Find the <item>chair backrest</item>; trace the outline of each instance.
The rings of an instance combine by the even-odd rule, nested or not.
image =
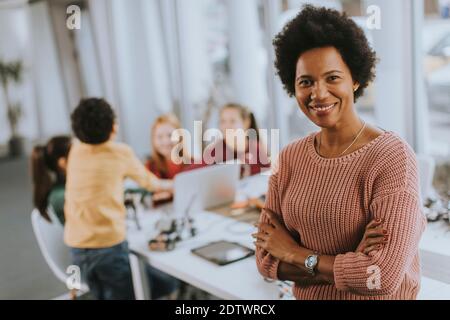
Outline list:
[[[59,280],[66,284],[67,274],[65,272],[68,266],[72,264],[69,249],[63,242],[63,236],[64,230],[62,225],[56,221],[52,223],[49,222],[42,217],[37,209],[34,209],[31,215],[32,225],[39,247],[47,263],[54,274]]]
[[[63,227],[55,212],[55,211],[51,205],[49,205],[47,211],[47,213],[52,223],[54,223],[58,224]]]

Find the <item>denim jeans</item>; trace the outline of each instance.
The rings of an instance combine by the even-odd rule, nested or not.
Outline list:
[[[86,282],[89,287],[91,295],[96,299],[103,300],[130,300],[134,299],[134,295],[129,257],[128,243],[125,241],[110,248],[88,249],[71,248],[73,263],[80,267],[82,279]],[[146,271],[152,299],[157,299],[171,293],[179,287],[179,281],[163,272],[146,265]]]

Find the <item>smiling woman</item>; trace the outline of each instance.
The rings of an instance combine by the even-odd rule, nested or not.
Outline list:
[[[347,16],[336,11],[307,5],[275,38],[276,67],[281,80],[288,94],[295,97],[301,110],[311,122],[320,127],[320,131],[290,144],[280,154],[277,168],[270,179],[267,198],[255,238],[258,269],[263,276],[275,279],[295,281],[294,295],[298,299],[416,299],[420,286],[420,267],[418,244],[425,225],[425,220],[420,208],[417,166],[415,156],[409,145],[393,132],[383,130],[363,122],[356,112],[354,103],[374,77],[376,57],[361,29]]]

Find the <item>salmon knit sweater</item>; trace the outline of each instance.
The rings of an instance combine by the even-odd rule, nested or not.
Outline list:
[[[420,286],[419,240],[426,226],[426,220],[421,210],[417,166],[415,156],[409,145],[393,132],[386,131],[361,148],[345,156],[327,159],[320,156],[316,151],[314,145],[315,132],[291,144],[280,152],[278,165],[270,179],[266,207],[277,213],[299,245],[322,254],[335,256],[334,271],[335,284],[326,285],[294,286],[294,295],[298,299],[416,299]],[[354,253],[363,236],[366,225],[374,218],[384,218],[383,227],[388,230],[389,240],[382,248],[367,255],[360,253]],[[276,279],[279,261],[264,250],[257,249],[256,254],[258,271],[265,277]],[[380,282],[373,281],[375,274],[380,274]],[[261,221],[267,222],[266,215],[261,215]]]

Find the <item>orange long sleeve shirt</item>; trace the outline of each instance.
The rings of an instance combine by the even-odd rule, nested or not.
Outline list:
[[[124,144],[109,141],[99,145],[92,145],[81,143],[76,143],[72,146],[68,159],[65,200],[64,210],[66,219],[64,236],[65,242],[68,246],[78,248],[104,248],[113,246],[125,240],[126,236],[126,213],[124,205],[124,190],[123,183],[125,178],[131,178],[144,188],[152,191],[157,182],[156,176],[149,172],[136,156],[130,147]]]

